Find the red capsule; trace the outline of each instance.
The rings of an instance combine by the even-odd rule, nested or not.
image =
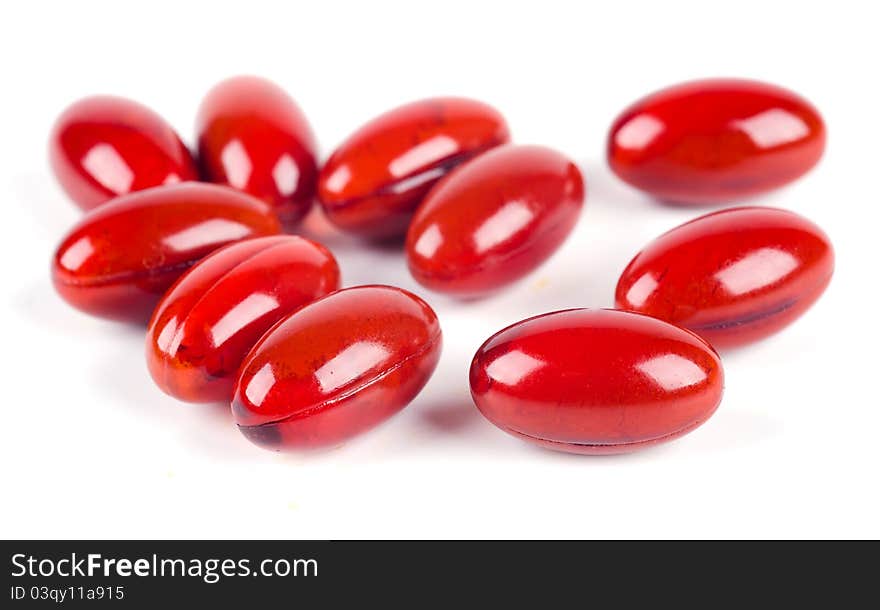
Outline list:
[[[416,213],[408,232],[406,246],[409,269],[417,281],[431,289],[465,297],[483,296],[523,277],[551,255],[562,243],[575,225],[584,201],[584,184],[579,169],[563,155],[550,149],[536,146],[506,146],[488,152],[457,170],[430,192]]]
[[[284,223],[289,224],[297,220],[310,209],[315,192],[317,173],[314,138],[305,116],[291,97],[282,89],[270,81],[255,76],[240,76],[225,80],[208,92],[199,109],[196,125],[200,169],[205,179],[239,189],[263,200],[271,205]]]
[[[754,81],[731,79],[708,79],[676,85],[652,94],[629,107],[615,120],[608,138],[607,152],[609,165],[621,179],[659,199],[686,204],[707,204],[725,202],[755,195],[785,185],[806,173],[818,162],[824,150],[826,135],[824,123],[818,112],[808,101],[786,89]]]
[[[268,329],[283,317],[302,306],[339,288],[339,270],[333,255],[320,244],[295,236],[274,236],[247,240],[227,246],[209,255],[184,274],[162,299],[154,312],[147,335],[147,363],[153,379],[163,391],[184,401],[195,402],[227,401],[231,400],[235,374],[248,352]]]
[[[85,210],[89,210],[117,196],[151,187],[197,179],[197,171],[189,151],[169,124],[152,110],[136,102],[119,97],[96,96],[80,100],[66,109],[55,123],[50,138],[50,159],[53,170],[62,187],[78,206]]]
[[[477,101],[458,98],[432,98],[404,105],[374,119],[355,132],[334,152],[321,171],[318,186],[319,198],[329,219],[343,230],[369,238],[385,238],[404,234],[415,209],[432,186],[453,168],[482,153],[509,140],[508,128],[504,119],[494,108]]]
[[[164,292],[193,264],[217,248],[242,239],[280,233],[280,225],[270,208],[255,198],[224,187],[197,183],[152,188],[117,198],[86,215],[64,238],[54,256],[52,272],[55,289],[70,305],[93,315],[115,319],[144,322]]]
[[[251,441],[271,449],[305,449],[338,444],[380,423],[407,405],[424,386],[436,366],[441,350],[441,333],[435,313],[424,301],[407,291],[387,286],[361,286],[335,292],[298,310],[271,329],[246,357],[236,386],[232,409],[238,427]]]
[[[605,454],[624,453],[677,438],[700,426],[715,412],[723,393],[723,372],[719,357],[709,345],[692,333],[651,317],[623,311],[576,309],[545,314],[514,324],[488,339],[475,354],[470,371],[471,393],[480,412],[495,425],[512,435],[550,449],[579,454]]]
[[[834,253],[829,239],[819,227],[794,213],[774,208],[745,207],[725,210],[703,216],[675,228],[653,241],[632,260],[622,274],[616,289],[617,307],[647,314],[693,330],[718,347],[740,345],[766,337],[791,323],[815,302],[830,282],[834,265]]]

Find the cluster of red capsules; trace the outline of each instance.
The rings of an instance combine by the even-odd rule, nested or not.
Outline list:
[[[503,115],[480,101],[439,97],[407,104],[374,119],[347,138],[319,170],[311,130],[295,102],[275,84],[252,76],[224,80],[207,95],[198,113],[196,158],[165,121],[144,106],[118,97],[93,97],[70,106],[58,120],[51,136],[51,164],[63,188],[88,214],[65,236],[54,257],[53,278],[58,293],[73,306],[96,316],[149,323],[146,344],[147,367],[159,388],[189,402],[231,401],[235,422],[247,438],[270,449],[297,449],[335,445],[378,424],[408,404],[422,389],[439,361],[442,340],[436,314],[421,298],[397,287],[374,285],[341,289],[338,263],[324,245],[286,234],[318,199],[327,218],[341,230],[372,240],[406,236],[406,258],[415,280],[431,290],[469,298],[490,294],[527,275],[559,247],[576,223],[585,198],[584,181],[576,165],[554,149],[512,144]],[[743,206],[705,215],[665,233],[641,251],[623,271],[616,289],[616,310],[575,309],[544,314],[504,328],[481,345],[471,364],[470,385],[476,406],[490,421],[511,434],[553,449],[586,454],[624,452],[680,436],[706,421],[721,401],[724,372],[714,346],[740,345],[767,336],[800,316],[826,288],[833,270],[833,249],[822,230],[791,211]],[[621,179],[657,198],[683,204],[722,203],[762,193],[792,181],[815,165],[823,153],[826,131],[817,110],[793,92],[752,80],[707,80],[672,86],[626,108],[610,129],[607,153],[610,166]]]

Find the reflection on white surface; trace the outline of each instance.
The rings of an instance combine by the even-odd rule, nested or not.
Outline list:
[[[213,244],[223,241],[240,239],[246,237],[250,234],[250,228],[232,220],[215,218],[206,220],[198,224],[167,236],[163,240],[163,244],[171,249],[179,252],[186,251],[208,244]]]
[[[95,180],[108,189],[116,193],[124,193],[129,191],[134,179],[134,174],[130,167],[113,146],[105,143],[101,143],[94,146],[87,152],[82,161],[83,165]]]
[[[519,350],[513,350],[500,356],[489,364],[486,369],[487,375],[494,381],[505,385],[512,386],[517,384],[531,374],[544,366],[544,362],[529,355]]]
[[[344,189],[352,177],[350,169],[347,165],[339,165],[327,179],[325,183],[326,190],[333,193],[338,193],[344,190]]]
[[[432,224],[428,229],[424,231],[415,244],[414,249],[417,254],[426,258],[431,258],[443,242],[443,236],[437,224]]]
[[[404,177],[435,163],[439,160],[457,153],[459,148],[456,140],[446,135],[439,134],[407,150],[389,163],[390,173],[396,178]]]
[[[478,253],[483,253],[502,243],[514,234],[528,225],[533,220],[533,213],[526,203],[518,200],[508,202],[480,225],[474,233],[474,239],[476,247]]]
[[[778,108],[774,108],[762,112],[749,118],[735,121],[734,126],[747,134],[758,148],[769,148],[782,145],[800,140],[809,134],[809,127],[800,117]]]
[[[267,313],[277,309],[280,305],[278,301],[274,296],[263,293],[253,293],[237,304],[218,320],[210,330],[211,335],[214,346],[220,346],[238,331]]]
[[[615,136],[615,144],[623,149],[640,150],[650,145],[654,138],[662,132],[664,128],[664,123],[650,115],[642,114],[625,123],[617,132]]]
[[[91,255],[95,250],[93,245],[89,237],[83,236],[72,245],[65,250],[60,260],[60,265],[65,269],[72,271],[76,271]]]
[[[637,365],[636,368],[653,381],[665,391],[674,391],[702,383],[706,380],[706,372],[695,363],[677,354],[664,354],[647,360]]]
[[[271,363],[266,363],[249,381],[245,390],[245,394],[251,404],[259,406],[263,401],[268,393],[274,385],[276,380]]]
[[[629,304],[635,307],[641,307],[653,293],[658,286],[658,282],[650,272],[643,275],[635,282],[631,285],[626,295],[626,299]]]
[[[715,274],[716,279],[720,282],[731,295],[739,295],[774,284],[786,276],[798,267],[798,260],[788,252],[768,247],[756,250],[745,257],[732,263]]]
[[[296,190],[300,176],[298,168],[296,164],[289,154],[284,154],[277,161],[272,171],[273,179],[278,190],[281,195],[286,196],[292,195]]]
[[[323,391],[330,392],[344,385],[388,358],[391,354],[384,345],[366,341],[360,341],[349,346],[321,366],[315,373],[315,378]]]
[[[221,153],[221,160],[227,180],[231,186],[241,189],[245,188],[253,170],[251,162],[247,153],[240,140],[234,138],[224,147]]]

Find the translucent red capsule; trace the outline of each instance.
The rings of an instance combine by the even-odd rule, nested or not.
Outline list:
[[[271,449],[303,449],[336,445],[377,425],[406,406],[419,392],[428,380],[438,361],[441,349],[441,332],[435,313],[423,300],[404,290],[388,286],[361,286],[338,291],[303,307],[280,322],[267,333],[245,359],[235,391],[232,409],[238,427],[250,441]]]
[[[57,120],[52,130],[49,147],[51,166],[61,185],[74,202],[84,210],[89,210],[115,197],[151,187],[197,179],[197,171],[189,151],[169,124],[152,110],[136,102],[124,98],[108,96],[95,96],[80,100],[66,109]]]
[[[612,125],[607,144],[607,156],[610,167],[621,179],[657,198],[675,203],[704,204],[734,201],[783,186],[808,172],[821,159],[826,139],[825,125],[817,110],[805,99],[786,89],[756,81],[732,79],[707,79],[676,85],[649,95],[623,111]]]
[[[311,207],[315,192],[317,173],[314,138],[306,117],[292,98],[282,89],[268,80],[253,76],[238,76],[223,81],[209,91],[199,108],[196,125],[199,164],[204,179],[241,190],[270,204],[283,222],[289,225],[305,214]]]
[[[407,235],[406,250],[409,269],[416,280],[430,289],[464,297],[472,297],[486,295],[523,277],[545,260],[561,245],[575,225],[583,205],[585,190],[582,176],[576,165],[563,155],[548,148],[536,146],[504,146],[488,152],[456,170],[434,188],[427,196],[414,217]]]
[[[425,195],[436,182],[455,167],[480,154],[509,140],[509,132],[505,120],[497,110],[481,102],[462,98],[431,98],[401,106],[370,121],[344,141],[321,169],[318,188],[319,198],[330,221],[343,230],[369,238],[385,238],[404,234],[414,211]]]
[[[120,197],[90,212],[64,237],[54,256],[52,268],[53,282],[58,293],[71,305],[93,315],[122,320],[146,322],[157,302],[174,281],[200,259],[222,246],[247,238],[277,234],[281,230],[278,220],[267,205],[250,196],[225,187],[198,183],[151,188]]]
[[[147,334],[147,363],[153,379],[163,391],[181,400],[193,402],[231,401],[235,376],[245,356],[267,330],[284,316],[339,287],[339,270],[333,255],[318,243],[296,236],[276,236],[250,239],[224,247],[203,259],[182,276],[161,300],[152,317]]]
[[[718,347],[741,345],[767,336],[785,327],[804,313],[818,298],[829,284],[834,269],[834,253],[829,238],[818,226],[793,212],[773,208],[744,207],[725,210],[703,216],[675,228],[648,244],[629,264],[620,277],[616,291],[617,307],[647,314],[693,330]]]
[[[608,454],[629,452],[680,437],[703,423],[715,412],[723,394],[723,370],[715,351],[698,336],[655,318],[623,311],[574,309],[546,314],[519,322],[495,334],[478,349],[470,369],[471,392],[478,408],[490,422],[516,437],[553,450],[584,454]]]

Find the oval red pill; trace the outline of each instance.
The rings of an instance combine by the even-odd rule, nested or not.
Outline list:
[[[268,206],[250,196],[225,187],[196,183],[153,188],[117,198],[86,215],[63,239],[54,256],[52,274],[56,290],[71,305],[90,314],[115,319],[145,322],[164,292],[193,264],[217,248],[243,239],[280,233],[280,224]]]
[[[763,338],[790,324],[815,302],[829,284],[834,269],[834,253],[829,239],[819,227],[795,213],[779,209],[759,207],[744,207],[725,210],[703,216],[675,228],[653,241],[632,260],[620,276],[616,291],[617,307],[647,314],[693,330],[718,347],[739,345]]]
[[[715,412],[723,393],[723,373],[720,359],[711,347],[694,334],[651,317],[623,311],[577,309],[551,313],[524,320],[497,333],[478,349],[470,369],[471,392],[478,408],[489,421],[514,436],[550,449],[579,454],[603,454],[624,453],[680,437],[705,422]]]
[[[298,236],[275,236],[247,240],[227,246],[204,258],[183,275],[161,300],[152,317],[147,334],[147,363],[153,379],[163,391],[181,400],[193,402],[230,401],[236,374],[245,356],[267,330],[284,316],[339,287],[339,270],[333,255],[321,245]]]
[[[361,286],[338,291],[303,307],[268,331],[245,359],[236,388],[232,408],[236,422],[247,439],[271,449],[304,449],[338,444],[380,423],[407,405],[424,386],[436,366],[441,350],[441,332],[435,313],[423,300],[404,290],[387,286]]]
[[[321,170],[318,187],[319,198],[329,219],[343,230],[366,237],[383,238],[404,234],[415,209],[432,186],[453,168],[482,153],[509,140],[509,132],[504,118],[493,108],[481,102],[460,98],[431,98],[401,106],[368,122],[340,145]]]
[[[253,76],[238,76],[223,81],[210,90],[199,108],[196,125],[199,163],[204,179],[236,188],[261,199],[270,204],[284,223],[289,224],[297,220],[310,209],[315,192],[317,173],[314,137],[304,114],[290,96],[282,89],[268,80]]]
[[[557,151],[538,146],[505,146],[486,153],[455,171],[430,192],[418,210],[408,231],[406,249],[409,268],[415,279],[428,288],[464,297],[485,295],[521,278],[550,256],[565,240],[579,217],[585,194],[583,178],[575,164]]]
[[[630,106],[613,122],[608,139],[607,154],[610,167],[621,179],[659,199],[683,204],[704,204],[725,202],[755,195],[785,185],[806,173],[819,161],[825,146],[826,132],[822,117],[810,103],[795,93],[773,85],[748,80],[728,79],[707,79],[676,85],[652,94]]]
[[[62,187],[76,204],[84,210],[89,210],[117,196],[151,187],[198,179],[197,171],[189,151],[169,124],[152,110],[136,102],[124,98],[108,96],[95,96],[80,100],[66,109],[55,123],[50,138],[50,160],[52,168]]]

